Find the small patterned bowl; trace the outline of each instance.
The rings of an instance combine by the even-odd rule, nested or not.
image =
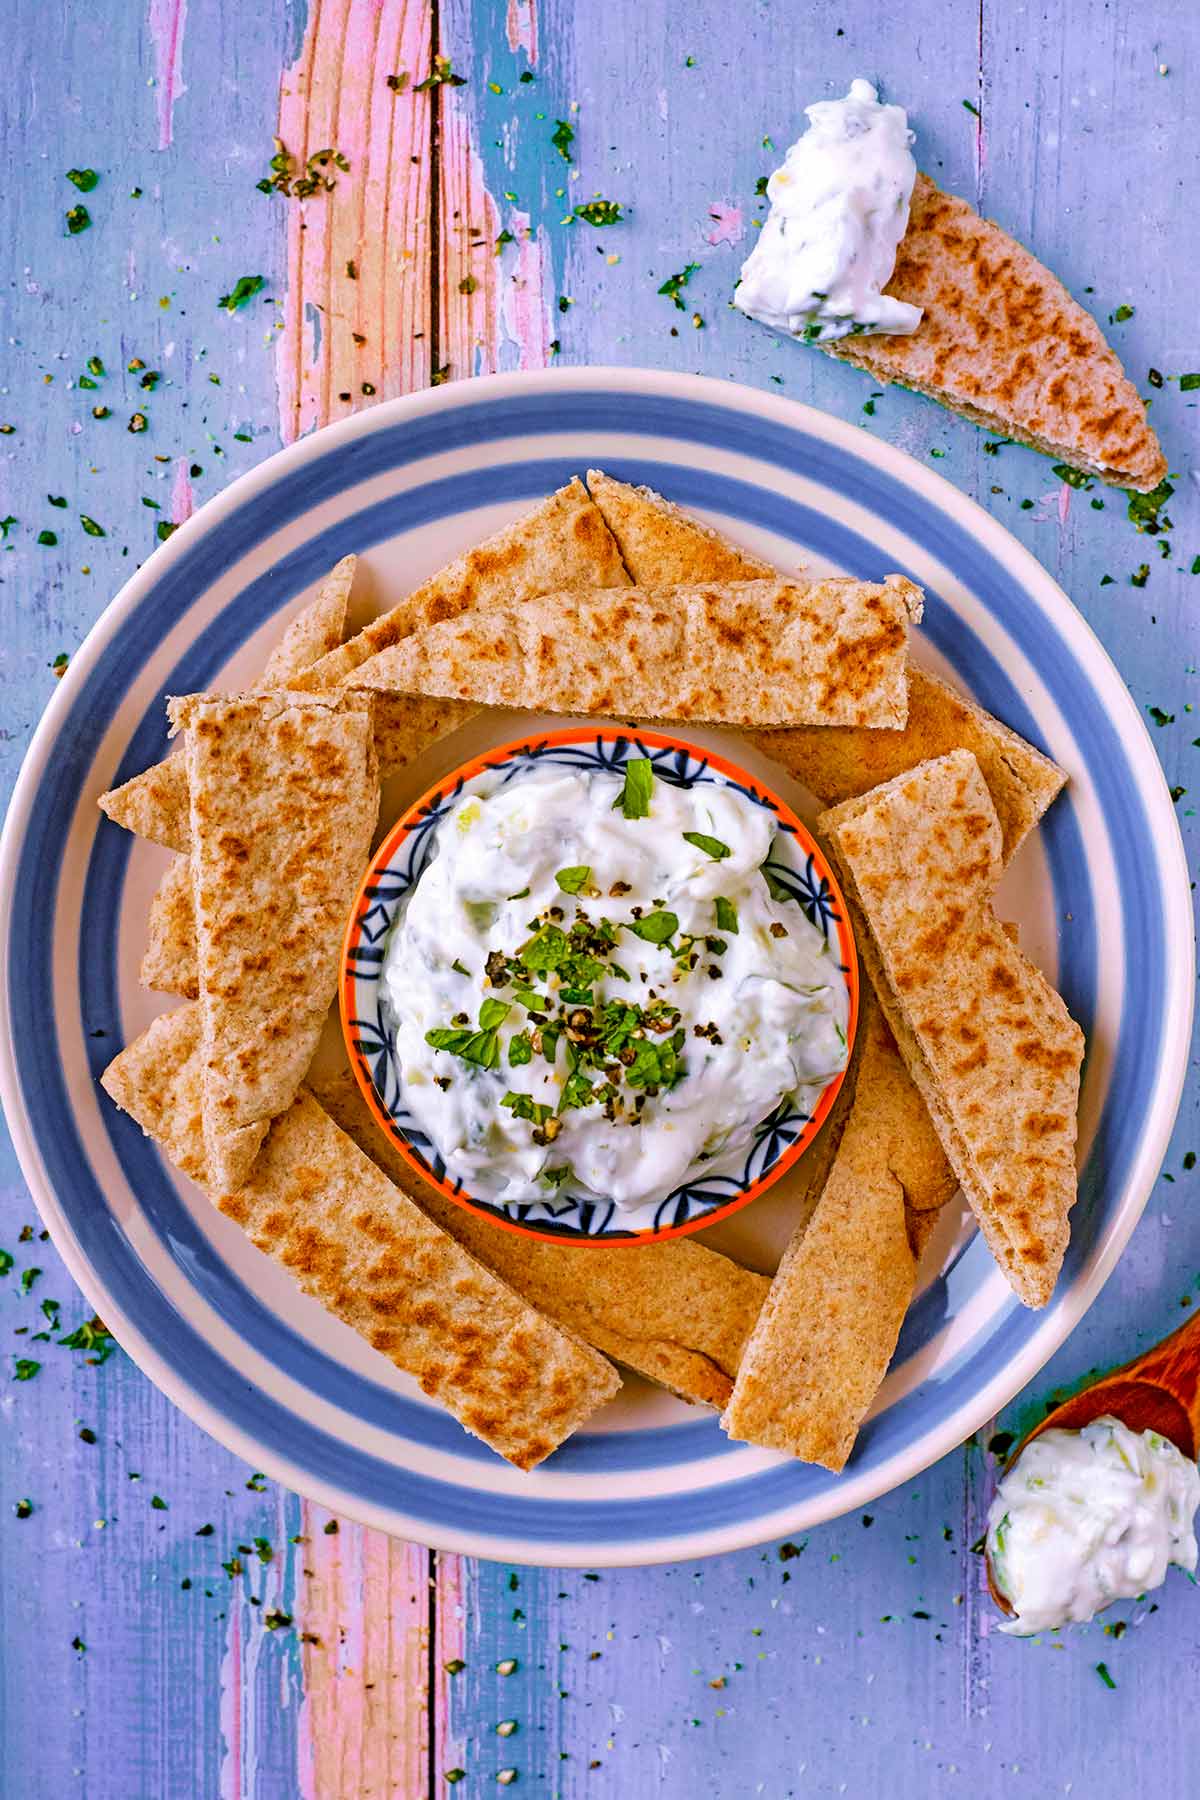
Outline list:
[[[340,988],[342,1026],[352,1068],[375,1120],[412,1167],[444,1196],[503,1227],[537,1238],[581,1244],[641,1242],[693,1233],[740,1209],[766,1190],[794,1164],[818,1132],[840,1088],[843,1072],[830,1079],[810,1113],[788,1097],[758,1126],[738,1172],[692,1179],[660,1200],[632,1210],[559,1191],[536,1201],[504,1203],[468,1193],[459,1181],[450,1179],[435,1145],[407,1107],[382,1005],[381,974],[389,932],[403,901],[429,862],[437,828],[470,782],[486,772],[503,785],[534,766],[621,774],[629,758],[650,758],[657,779],[688,788],[705,783],[731,786],[776,817],[776,837],[767,867],[776,883],[832,945],[848,995],[847,1045],[852,1046],[858,1006],[857,963],[845,905],[824,855],[789,806],[725,758],[664,733],[588,727],[541,734],[510,742],[466,762],[406,810],[374,855],[352,911],[343,949]]]

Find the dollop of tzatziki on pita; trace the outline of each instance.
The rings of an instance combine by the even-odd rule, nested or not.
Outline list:
[[[766,183],[771,208],[734,293],[735,304],[752,318],[813,344],[862,333],[911,335],[920,324],[923,309],[881,293],[894,271],[897,247],[907,228],[916,167],[904,108],[879,103],[875,87],[857,78],[844,98],[816,103],[805,109],[810,125]]]
[[[733,788],[707,781],[685,789],[655,776],[649,759],[631,759],[621,774],[548,767],[520,773],[503,784],[493,771],[475,779],[436,829],[435,848],[392,928],[383,969],[384,1006],[405,1101],[444,1159],[449,1177],[479,1196],[508,1203],[544,1200],[560,1191],[632,1208],[662,1198],[698,1174],[739,1172],[756,1127],[790,1095],[806,1113],[846,1060],[847,994],[833,945],[762,872],[774,840],[774,816]]]

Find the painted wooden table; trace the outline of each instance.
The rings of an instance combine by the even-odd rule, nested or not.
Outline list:
[[[1200,357],[1195,296],[1200,14],[1174,0],[1140,5],[941,0],[885,9],[855,0],[622,1],[433,0],[6,0],[0,99],[3,348],[0,352],[0,773],[9,785],[60,667],[115,590],[172,524],[283,441],[410,387],[547,361],[639,363],[728,375],[811,401],[937,464],[1021,537],[1062,582],[1105,640],[1152,725],[1190,846],[1197,845],[1200,497],[1195,488]],[[1191,1084],[1167,1164],[1128,1252],[1090,1317],[1011,1412],[902,1492],[802,1539],[692,1566],[610,1573],[517,1570],[434,1555],[339,1521],[257,1477],[175,1412],[118,1350],[104,1359],[8,1154],[0,1199],[0,1792],[13,1799],[395,1800],[508,1786],[544,1796],[989,1795],[1012,1791],[1182,1798],[1196,1792],[1200,1605],[1186,1580],[1063,1643],[1019,1644],[996,1634],[976,1553],[999,1446],[1065,1384],[1166,1332],[1200,1296],[1200,1170],[1193,1169],[1200,1084]],[[729,310],[731,284],[765,205],[757,188],[799,126],[801,106],[859,73],[910,107],[922,164],[1029,242],[1104,321],[1153,407],[1176,485],[1165,536],[1137,535],[1120,494],[1073,494],[1030,452],[986,453],[982,435],[927,405],[769,337]],[[309,199],[255,186],[329,149]],[[566,221],[595,196],[621,204],[611,229]],[[693,264],[681,312],[658,289]]]

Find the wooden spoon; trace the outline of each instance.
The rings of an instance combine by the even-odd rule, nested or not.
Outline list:
[[[1152,1430],[1169,1440],[1192,1462],[1200,1455],[1200,1311],[1167,1338],[1118,1369],[1102,1377],[1056,1407],[1022,1439],[1005,1463],[1005,1472],[1012,1468],[1030,1442],[1050,1428],[1078,1430],[1104,1416],[1113,1416],[1135,1433]],[[999,1609],[1011,1615],[1012,1607],[996,1586],[989,1557],[987,1561],[988,1588]]]

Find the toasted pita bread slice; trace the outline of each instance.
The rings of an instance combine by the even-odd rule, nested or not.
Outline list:
[[[211,1178],[205,1153],[203,1048],[199,1006],[187,1005],[157,1020],[104,1071],[103,1085],[182,1172],[205,1188],[221,1209],[312,1296],[409,1375],[466,1428],[519,1468],[532,1469],[620,1387],[618,1374],[603,1357],[539,1313],[482,1266],[412,1204],[330,1119],[312,1095],[304,1090],[274,1122],[252,1175],[237,1195],[224,1194]]]
[[[840,1472],[890,1361],[913,1290],[921,1224],[957,1190],[924,1106],[909,1077],[870,989],[865,990],[852,1067],[842,1090],[849,1098],[810,1214],[798,1222],[740,1365],[731,1401],[721,1422],[731,1437],[782,1451]],[[921,1196],[927,1211],[913,1211],[912,1196]]]
[[[922,321],[912,336],[861,335],[820,346],[884,382],[897,382],[927,395],[986,428],[1054,456],[1109,483],[1148,492],[1165,477],[1166,463],[1142,402],[1093,318],[1031,253],[960,198],[943,193],[926,175],[917,175],[908,224],[886,293],[924,308]]]
[[[1007,859],[1047,808],[1067,779],[1063,771],[1026,741],[941,680],[909,662],[908,718],[904,730],[890,733],[852,727],[796,727],[750,733],[751,742],[829,806],[862,793],[910,767],[957,747],[972,749],[981,765],[1002,822]],[[588,485],[613,534],[636,584],[645,587],[670,582],[742,581],[775,574],[764,563],[646,487],[637,488],[594,470],[588,472]]]
[[[332,1118],[408,1196],[485,1265],[543,1312],[600,1350],[690,1401],[721,1407],[729,1397],[740,1358],[770,1282],[690,1238],[630,1247],[586,1249],[518,1236],[451,1202],[417,1177],[371,1117],[350,1071],[345,1068],[332,1075],[310,1077],[314,1092]]]
[[[830,806],[866,792],[919,763],[959,748],[971,750],[979,763],[1001,822],[1004,855],[1006,862],[1064,786],[1067,776],[1059,766],[983,709],[932,674],[909,665],[908,716],[904,731],[891,733],[851,728],[820,729],[803,727],[750,733],[754,745]]]
[[[447,695],[486,704],[560,712],[742,723],[870,723],[887,730],[903,725],[907,702],[905,674],[909,623],[921,617],[921,591],[899,576],[879,585],[839,579],[810,582],[769,581],[554,594],[512,606],[487,607],[407,637],[358,669],[353,683],[392,691]]]
[[[1003,866],[999,820],[978,764],[971,752],[958,749],[823,815],[820,824],[843,876],[844,892],[862,917],[857,944],[899,1048],[994,1256],[1022,1301],[1035,1308],[1049,1300],[1068,1241],[1070,1209],[1076,1196],[1075,1144],[1083,1037],[1059,996],[1008,935],[993,913],[992,897]]]
[[[626,586],[629,582],[617,545],[582,482],[576,477],[518,521],[460,556],[350,640],[315,664],[300,683],[308,692],[339,687],[365,661],[414,632],[493,602],[514,603],[564,588]]]
[[[176,753],[99,798],[99,807],[116,823],[135,833],[176,851],[188,850],[189,810],[186,777],[181,757]],[[266,664],[260,686],[282,686],[341,642],[357,558],[351,554],[338,562],[323,581],[313,601],[291,622]]]
[[[174,856],[152,899],[148,924],[148,942],[140,970],[140,984],[149,989],[195,999],[199,992],[195,916],[190,855],[180,854]]]
[[[620,481],[597,469],[587,471],[587,486],[619,547],[624,563],[636,585],[650,587],[777,578],[780,571],[740,548],[647,486],[637,487]]]
[[[269,690],[238,697],[191,696],[168,703],[173,725],[186,733],[185,754],[190,797],[191,865],[197,934],[198,981],[203,1031],[206,1143],[213,1181],[224,1191],[236,1190],[247,1175],[272,1118],[289,1106],[307,1069],[335,989],[342,929],[369,851],[379,805],[379,786],[369,699],[359,695],[319,696]]]

